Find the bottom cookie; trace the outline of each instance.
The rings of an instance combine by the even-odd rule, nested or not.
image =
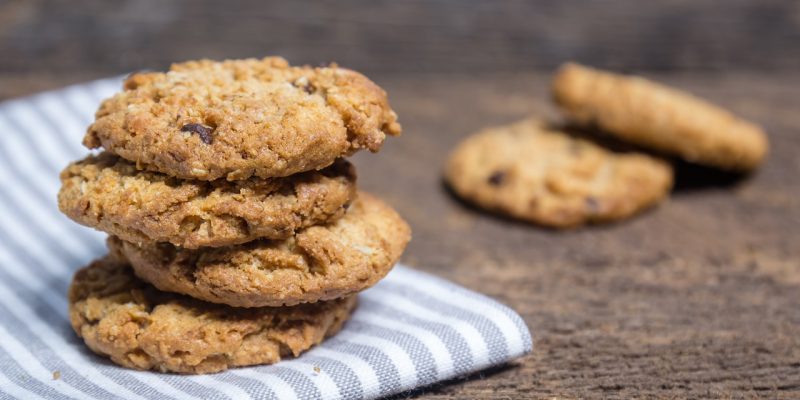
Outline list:
[[[159,291],[135,277],[129,264],[110,256],[94,262],[76,273],[69,291],[69,310],[71,323],[76,332],[94,352],[109,357],[117,364],[134,369],[196,374],[218,372],[233,367],[275,363],[286,357],[297,356],[338,331],[349,317],[356,304],[356,297],[352,296],[330,301],[291,307],[271,308],[238,308],[204,302],[181,295]]]

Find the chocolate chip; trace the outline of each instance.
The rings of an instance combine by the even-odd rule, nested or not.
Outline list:
[[[184,124],[180,131],[184,132],[189,132],[193,133],[198,134],[201,140],[206,144],[211,144],[213,141],[212,131],[213,133],[214,128],[206,126],[202,124],[194,123]]]
[[[316,88],[311,82],[310,83],[306,77],[301,77],[291,84],[297,88],[304,90],[307,94],[313,94],[316,90]]]
[[[488,183],[495,186],[501,185],[505,179],[506,176],[506,172],[502,171],[497,171],[490,175],[488,179]]]
[[[595,198],[590,196],[585,199],[585,202],[586,206],[590,213],[597,213],[600,209],[600,205],[599,201]]]

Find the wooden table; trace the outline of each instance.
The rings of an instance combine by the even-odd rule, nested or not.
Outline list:
[[[673,197],[653,211],[620,224],[563,232],[551,231],[485,214],[456,201],[442,185],[441,168],[449,150],[463,137],[484,126],[509,122],[530,114],[557,116],[548,99],[549,69],[505,68],[506,72],[474,67],[467,72],[378,70],[369,75],[387,89],[404,126],[403,137],[389,140],[379,155],[361,154],[355,157],[362,187],[384,197],[410,221],[415,236],[402,261],[496,298],[520,312],[535,336],[534,353],[509,365],[410,394],[414,398],[672,398],[800,398],[800,111],[800,73],[790,69],[706,70],[664,72],[647,75],[707,97],[765,125],[773,148],[767,163],[756,175],[742,180],[682,167]],[[121,72],[121,67],[100,68],[89,61],[51,72],[29,59],[30,70],[14,67],[22,61],[0,60],[0,98]],[[165,48],[155,42],[150,59],[157,65]],[[7,55],[12,44],[5,41],[0,47]],[[0,18],[14,11],[0,7]],[[89,50],[98,46],[73,44]],[[793,65],[789,57],[780,62]]]
[[[411,223],[415,235],[404,261],[499,299],[521,313],[535,336],[534,353],[514,365],[431,390],[431,398],[564,397],[800,397],[800,143],[800,114],[796,112],[800,91],[784,82],[800,82],[800,76],[734,75],[665,75],[656,78],[705,96],[765,124],[773,147],[768,163],[752,178],[739,181],[701,171],[683,169],[671,200],[651,212],[621,224],[564,232],[550,231],[480,213],[452,198],[442,186],[440,170],[448,151],[465,135],[483,126],[511,121],[526,114],[554,115],[548,100],[547,74],[494,74],[483,76],[437,76],[388,78],[382,81],[388,88],[405,125],[405,136],[389,142],[382,154],[357,156],[362,186],[385,196]]]

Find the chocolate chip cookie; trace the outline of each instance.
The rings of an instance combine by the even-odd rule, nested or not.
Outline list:
[[[297,230],[314,225],[332,222],[344,215],[345,210],[356,196],[355,171],[347,161],[341,160],[320,171],[310,171],[282,178],[254,178],[230,182],[223,180],[212,181],[180,180],[157,172],[138,171],[133,163],[106,152],[71,164],[61,174],[62,186],[58,196],[60,210],[77,222],[112,234],[133,242],[168,242],[185,248],[214,247],[238,244],[259,238],[284,239],[293,235]]]
[[[360,73],[333,65],[326,67],[291,66],[283,58],[269,57],[259,60],[251,59],[217,62],[205,60],[174,64],[167,73],[153,72],[134,74],[124,82],[124,91],[104,101],[96,114],[96,120],[88,129],[83,143],[90,148],[102,147],[144,168],[184,179],[214,180],[220,178],[239,181],[254,176],[262,178],[280,177],[326,167],[338,158],[349,155],[360,149],[378,151],[387,135],[400,135],[401,128],[383,90]]]
[[[583,125],[595,125],[621,140],[682,158],[691,162],[733,171],[747,171],[756,168],[768,153],[768,140],[760,127],[721,108],[689,94],[639,77],[619,75],[570,63],[561,67],[553,81],[553,93],[555,100],[568,117]]]
[[[361,193],[344,217],[329,225],[309,227],[282,241],[259,240],[236,246],[217,248],[183,249],[167,244],[144,243],[140,244],[110,238],[108,243],[112,253],[120,253],[130,262],[138,276],[162,290],[181,293],[206,301],[240,307],[280,306],[328,300],[352,294],[372,286],[387,274],[400,256],[410,238],[410,228],[392,208],[368,194]]]
[[[668,163],[647,155],[631,153],[614,153],[584,139],[576,138],[550,127],[536,119],[528,119],[510,125],[490,128],[466,139],[454,150],[446,164],[445,177],[452,190],[460,197],[475,205],[520,219],[551,227],[566,228],[591,223],[618,220],[634,214],[661,201],[669,193],[673,180],[673,171]]]
[[[76,273],[69,291],[69,312],[71,323],[75,331],[95,353],[108,357],[114,362],[128,368],[192,374],[217,372],[234,367],[275,363],[284,358],[296,356],[340,330],[356,304],[355,296],[330,301],[283,308],[237,308],[203,302],[181,295],[159,291],[135,277],[127,264],[113,255],[94,262]]]

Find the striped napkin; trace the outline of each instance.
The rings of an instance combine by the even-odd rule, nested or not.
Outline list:
[[[97,398],[110,399],[251,399],[371,399],[392,395],[504,363],[532,350],[531,336],[522,319],[510,309],[486,297],[427,274],[399,265],[380,284],[360,294],[360,306],[339,334],[298,358],[275,365],[236,369],[212,375],[185,376],[127,370],[91,353],[73,332],[68,322],[66,293],[73,271],[106,252],[103,234],[78,225],[59,213],[56,203],[60,169],[88,152],[79,144],[100,100],[121,88],[121,77],[68,87],[64,89],[0,103],[0,183],[0,398],[41,399]]]

